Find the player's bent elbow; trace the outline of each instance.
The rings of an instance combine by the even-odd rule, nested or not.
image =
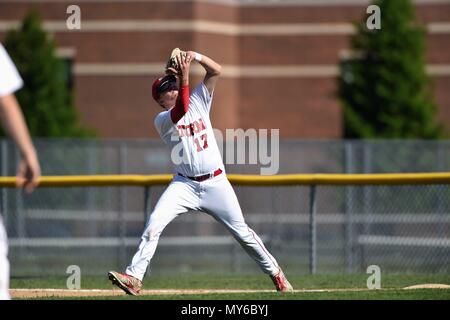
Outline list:
[[[220,76],[222,73],[222,67],[221,65],[217,65],[217,67],[215,71],[215,75]]]
[[[207,73],[211,76],[220,76],[222,72],[222,66],[216,63],[214,63],[209,69],[208,67]]]

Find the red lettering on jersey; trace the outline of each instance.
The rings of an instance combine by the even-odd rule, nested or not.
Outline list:
[[[191,135],[189,129],[189,125],[181,125],[183,132],[183,136],[189,136]]]
[[[189,124],[190,135],[194,135],[195,132],[196,134],[194,123],[190,123],[192,124]]]
[[[206,127],[201,117],[199,119],[187,125],[178,125],[177,128],[180,137],[190,136],[194,136],[194,134],[196,134],[204,130],[206,130]],[[197,152],[200,152],[207,148],[208,148],[207,133],[203,134],[198,138],[198,137],[194,138],[194,142],[196,146],[197,150]],[[203,142],[202,146],[201,142]]]
[[[208,134],[202,134],[200,138],[204,143],[203,142],[203,147],[200,146],[200,143],[198,138],[195,138],[194,141],[197,147],[197,152],[200,152],[207,148],[208,148],[207,135]]]
[[[194,121],[191,125],[191,127],[194,133],[198,133],[199,132],[198,130],[198,126],[197,121]]]
[[[198,120],[191,123],[187,125],[178,125],[177,127],[179,134],[180,137],[191,136],[204,130],[206,130],[206,127],[201,117]]]
[[[203,118],[199,118],[198,122],[199,126],[199,132],[207,129],[206,128],[206,127],[202,119]]]
[[[177,128],[178,132],[180,137],[183,137],[184,135],[183,127],[182,125],[178,125]]]
[[[202,149],[198,140],[198,138],[195,138],[194,141],[196,145],[197,149],[197,152],[200,152],[204,149]]]

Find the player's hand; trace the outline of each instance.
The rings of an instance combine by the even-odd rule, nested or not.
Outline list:
[[[41,171],[39,163],[37,157],[33,155],[34,156],[26,157],[22,158],[19,164],[16,180],[16,187],[22,187],[27,193],[31,193],[35,189],[39,182],[41,175]]]
[[[196,53],[193,51],[186,51],[187,58],[188,57],[189,57],[191,62],[195,60]]]
[[[190,55],[184,55],[186,56],[181,55],[179,55],[175,58],[177,59],[178,66],[179,64],[181,74],[181,78],[183,85],[188,84],[189,80],[190,62],[191,64],[192,59]]]

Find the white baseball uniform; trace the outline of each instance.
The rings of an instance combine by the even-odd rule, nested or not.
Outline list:
[[[278,271],[278,263],[265,247],[263,243],[253,230],[248,227],[245,221],[237,198],[231,185],[226,176],[223,162],[213,131],[209,115],[212,100],[212,96],[202,81],[190,94],[188,111],[175,125],[172,121],[170,111],[161,112],[155,119],[155,126],[162,139],[172,150],[181,140],[183,161],[176,166],[176,174],[168,187],[162,195],[150,216],[141,238],[138,250],[135,254],[130,265],[126,268],[126,273],[142,281],[146,271],[155,252],[159,238],[163,230],[173,219],[189,210],[202,211],[210,215],[225,226],[266,274],[275,275]],[[211,174],[210,178],[200,182],[188,177],[200,177],[206,174]],[[214,176],[214,172],[219,174]]]
[[[1,43],[0,45],[0,97],[13,93],[22,87],[23,82],[18,72],[8,54]],[[9,287],[9,272],[8,249],[7,236],[1,215],[0,216],[0,300],[10,300]]]

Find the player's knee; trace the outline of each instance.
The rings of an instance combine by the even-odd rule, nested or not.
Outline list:
[[[143,234],[143,238],[144,237],[151,241],[152,240],[157,240],[162,232],[162,228],[159,226],[155,224],[156,225],[149,225],[145,230]]]
[[[249,244],[255,241],[252,233],[246,228],[240,228],[242,229],[237,229],[232,231],[233,234],[238,241],[244,244]]]
[[[251,233],[248,232],[243,235],[242,234],[241,241],[244,242],[246,244],[250,244],[254,242],[254,238]]]

